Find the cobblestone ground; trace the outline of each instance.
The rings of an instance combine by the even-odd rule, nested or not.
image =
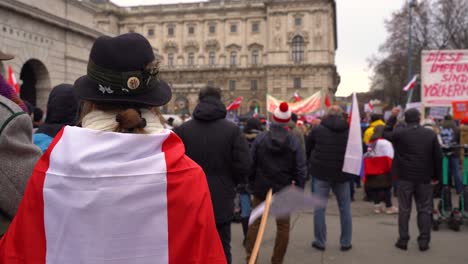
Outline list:
[[[431,249],[427,252],[419,252],[416,239],[418,234],[416,223],[416,212],[413,211],[411,222],[411,239],[408,251],[404,252],[395,248],[394,244],[398,236],[396,215],[374,215],[372,203],[362,201],[362,189],[358,189],[356,196],[356,202],[352,202],[353,228],[353,249],[348,252],[340,252],[339,247],[339,241],[340,227],[338,210],[335,197],[331,197],[327,208],[328,241],[327,250],[322,253],[310,247],[313,237],[313,212],[305,212],[294,215],[291,219],[292,227],[289,247],[284,264],[318,263],[323,264],[355,264],[439,264],[468,263],[468,224],[462,227],[461,232],[454,232],[443,226],[440,231],[432,233]],[[276,228],[274,221],[270,219],[267,228],[257,264],[266,264],[270,263]],[[242,229],[240,224],[232,224],[232,244],[233,264],[241,264],[246,263],[244,249],[242,245]]]

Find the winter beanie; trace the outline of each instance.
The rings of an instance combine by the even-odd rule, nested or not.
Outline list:
[[[286,102],[282,102],[279,106],[280,107],[276,108],[273,114],[273,118],[276,122],[281,123],[288,123],[291,119],[291,112],[289,108],[289,106]]]
[[[409,124],[412,123],[419,123],[420,121],[421,114],[420,113],[418,110],[413,108],[414,109],[410,109],[405,112],[405,122]]]
[[[0,95],[1,95],[12,101],[22,108],[22,110],[28,113],[28,109],[27,107],[17,94],[15,92],[13,88],[9,85],[1,74],[0,75]]]

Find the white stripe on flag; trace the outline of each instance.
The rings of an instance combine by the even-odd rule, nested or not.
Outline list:
[[[88,263],[110,263],[114,264],[135,263],[168,263],[168,234],[166,160],[161,150],[162,142],[168,137],[169,133],[153,136],[129,137],[125,134],[101,132],[70,127],[66,127],[63,135],[51,154],[51,163],[46,175],[43,192],[45,233],[47,242],[46,263],[65,263],[69,264]],[[103,160],[112,160],[106,164],[99,162]]]
[[[361,168],[362,164],[363,151],[362,146],[362,140],[360,122],[360,116],[356,94],[357,93],[353,93],[353,99],[351,115],[351,119],[348,139],[343,168],[343,172],[346,172],[355,175],[360,175]]]

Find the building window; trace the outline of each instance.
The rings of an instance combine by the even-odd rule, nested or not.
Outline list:
[[[149,28],[147,33],[148,37],[154,37],[155,33],[155,32],[154,28]]]
[[[215,65],[215,52],[209,52],[208,64],[211,66]]]
[[[236,81],[234,80],[229,80],[229,89],[230,91],[234,91],[236,88]]]
[[[194,53],[189,53],[188,56],[188,64],[189,66],[193,66],[194,64]]]
[[[169,54],[168,55],[168,66],[172,67],[174,64],[174,55],[175,54],[171,53]]]
[[[293,38],[292,45],[292,58],[295,64],[296,63],[300,63],[303,61],[304,57],[304,39],[300,36],[296,36]]]
[[[232,33],[236,33],[237,31],[237,24],[231,24],[230,27],[230,32]]]
[[[230,54],[230,65],[233,66],[237,64],[237,52],[233,51]]]
[[[188,34],[193,35],[191,34],[195,34],[195,30],[194,26],[189,26],[188,29]]]
[[[296,17],[294,20],[295,27],[296,26],[301,26],[302,24],[302,18],[300,17]]]
[[[251,89],[252,91],[256,91],[258,88],[258,84],[257,80],[251,80]]]
[[[259,63],[259,52],[258,50],[254,50],[253,52],[252,50],[252,65],[258,65]]]
[[[258,23],[253,23],[252,26],[252,32],[254,33],[258,33],[259,31],[259,23],[257,22]]]
[[[135,33],[135,29],[136,28],[132,27],[128,29],[128,32],[131,33]]]
[[[207,84],[207,86],[212,87],[214,87],[214,81],[213,80],[209,80]]]
[[[209,33],[212,34],[216,33],[216,26],[214,25],[209,25]]]
[[[168,36],[174,36],[175,32],[175,26],[169,26],[168,29]]]
[[[301,78],[294,78],[293,81],[293,88],[298,89],[302,88],[301,87]]]

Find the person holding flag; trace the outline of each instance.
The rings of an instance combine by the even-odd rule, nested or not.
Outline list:
[[[151,46],[147,39],[137,33],[129,33],[115,37],[102,36],[98,38],[92,46],[86,75],[76,80],[74,87],[82,103],[80,118],[82,127],[65,126],[57,135],[34,169],[16,216],[7,232],[0,242],[0,263],[70,264],[87,263],[159,263],[163,264],[186,263],[204,263],[225,264],[226,260],[216,229],[210,195],[204,172],[197,164],[186,156],[183,143],[175,134],[163,126],[158,107],[168,103],[172,95],[169,85],[159,78],[158,66]]]

